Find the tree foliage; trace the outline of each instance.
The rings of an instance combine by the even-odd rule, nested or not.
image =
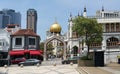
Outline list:
[[[74,25],[73,26],[73,30],[75,33],[76,31],[79,36],[79,37],[83,37],[86,39],[84,40],[86,44],[88,47],[88,54],[89,52],[89,48],[90,44],[94,42],[97,43],[101,43],[102,41],[102,34],[103,32],[102,25],[96,22],[98,21],[95,19],[89,18],[79,17],[81,16],[77,17],[74,19],[73,20]]]
[[[40,45],[40,50],[44,50],[44,42],[41,42]]]
[[[51,42],[47,44],[47,51],[52,51],[53,50],[53,46]]]

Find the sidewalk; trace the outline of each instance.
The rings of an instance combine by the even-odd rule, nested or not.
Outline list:
[[[80,74],[114,74],[105,70],[103,70],[97,67],[78,67],[79,71]]]
[[[111,63],[109,64],[104,67],[78,67],[77,70],[80,74],[120,74],[120,64],[115,63]]]
[[[108,71],[114,74],[120,74],[120,64],[115,63],[111,63],[107,65],[106,66],[106,67],[101,68],[100,66],[100,69]]]
[[[75,68],[77,67],[76,63],[75,65],[71,65],[67,64],[69,65],[59,65],[53,66],[55,65],[48,66],[44,65],[46,66],[42,66],[42,65],[38,67],[36,66],[25,66],[21,68],[22,67],[16,66],[11,66],[6,68],[2,67],[0,67],[0,74],[6,74],[4,73],[9,74],[79,74],[78,70],[77,72]]]

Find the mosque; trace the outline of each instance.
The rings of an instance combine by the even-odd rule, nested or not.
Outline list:
[[[120,11],[110,11],[104,10],[104,7],[102,7],[102,9],[97,11],[95,16],[87,16],[87,11],[86,7],[84,7],[84,11],[83,14],[79,15],[79,14],[76,16],[72,16],[72,15],[71,13],[69,18],[68,25],[68,30],[65,34],[61,34],[61,31],[62,29],[58,22],[55,21],[55,22],[46,33],[46,39],[49,39],[54,36],[58,36],[58,38],[64,40],[64,41],[66,44],[66,56],[74,57],[75,56],[81,56],[81,54],[84,55],[87,51],[87,46],[84,44],[86,43],[82,44],[81,43],[81,42],[84,38],[79,37],[76,32],[73,32],[72,27],[74,25],[73,20],[75,17],[81,16],[87,18],[94,18],[96,19],[98,23],[102,24],[103,28],[103,40],[101,45],[99,44],[91,44],[90,49],[91,52],[95,50],[100,50],[105,51],[104,55],[105,59],[104,58],[105,63],[116,62],[117,62],[117,56],[120,55],[120,49],[119,45],[120,39]],[[54,55],[57,55],[60,51],[61,50],[63,49],[63,45],[60,41],[56,40],[52,40],[51,42],[54,48],[53,53],[54,51]]]

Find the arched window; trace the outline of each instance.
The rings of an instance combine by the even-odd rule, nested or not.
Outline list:
[[[107,39],[107,47],[118,47],[118,42],[120,41],[116,38],[114,37],[110,37],[112,38]]]

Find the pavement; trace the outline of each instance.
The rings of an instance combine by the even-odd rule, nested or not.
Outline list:
[[[42,66],[42,65],[38,67],[36,66],[23,66],[22,68],[17,66],[18,65],[14,65],[6,68],[2,67],[0,67],[0,74],[79,74],[79,73],[76,69],[77,65],[72,65],[68,64],[70,65],[53,65],[49,66],[51,65],[48,66],[44,65],[46,66]]]
[[[80,74],[120,74],[120,64],[115,63],[111,63],[103,67],[78,67],[77,70]]]
[[[62,65],[60,61],[58,60],[53,60],[49,61],[45,61],[41,64],[43,65],[38,66],[34,65],[36,66],[26,66],[20,67],[16,65],[12,65],[8,67],[4,68],[6,67],[0,67],[0,74],[120,74],[120,64],[116,63],[112,63],[105,65],[107,66],[101,67],[88,67],[84,66],[86,67],[81,66],[83,67],[78,67],[77,64],[72,64],[74,65],[68,64]]]

